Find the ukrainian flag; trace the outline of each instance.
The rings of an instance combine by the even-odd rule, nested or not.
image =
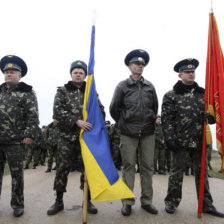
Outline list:
[[[96,202],[99,201],[113,200],[127,198],[135,197],[133,193],[122,180],[119,176],[114,164],[111,156],[109,142],[107,133],[104,121],[98,102],[94,78],[94,63],[95,65],[94,56],[95,34],[95,26],[92,27],[91,43],[90,56],[88,68],[88,75],[86,87],[85,92],[83,110],[83,119],[93,125],[93,128],[89,131],[84,131],[82,128],[80,135],[80,142],[82,150],[82,155],[85,167],[85,171],[87,176],[88,182],[90,189],[92,200]]]

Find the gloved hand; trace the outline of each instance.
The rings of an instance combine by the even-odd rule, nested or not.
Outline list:
[[[215,122],[215,120],[213,116],[206,112],[203,112],[202,115],[204,121],[207,121],[207,119],[209,124],[214,124]]]
[[[166,145],[169,150],[175,152],[179,151],[178,150],[178,145],[174,142],[176,141],[166,141]]]

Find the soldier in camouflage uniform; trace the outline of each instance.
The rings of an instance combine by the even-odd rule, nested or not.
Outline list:
[[[58,139],[58,133],[57,122],[55,119],[53,122],[48,125],[46,135],[46,142],[48,150],[48,167],[46,171],[44,172],[51,172],[54,159],[55,157],[55,161],[57,165],[57,149],[58,143],[57,145]]]
[[[81,155],[81,151],[79,142],[79,138],[80,130],[83,129],[87,131],[92,129],[92,124],[87,122],[83,121],[83,109],[84,95],[86,83],[84,80],[87,74],[87,65],[82,61],[76,61],[71,64],[70,72],[72,80],[63,86],[65,87],[59,87],[56,94],[54,102],[54,117],[58,122],[59,133],[58,140],[58,161],[55,180],[54,183],[54,190],[56,190],[56,202],[47,212],[48,215],[53,215],[64,209],[63,197],[63,193],[66,192],[66,188],[68,175],[70,171],[71,164],[74,152]],[[91,202],[89,196],[88,207],[88,212],[94,214],[98,213],[95,207]],[[102,104],[99,105],[103,108]]]
[[[115,165],[118,170],[121,170],[121,166],[122,164],[121,160],[120,147],[120,131],[116,122],[115,124],[111,125],[110,130],[110,135],[109,133],[110,139],[110,144],[112,156],[113,160]]]
[[[166,161],[166,149],[165,144],[164,137],[161,124],[161,116],[157,116],[155,130],[155,141],[154,158],[154,174],[157,170],[159,174],[167,175],[166,174],[166,167],[165,169]],[[158,163],[158,170],[157,167],[157,161]]]
[[[24,169],[29,169],[29,165],[32,161],[32,157],[33,159],[34,164],[33,166],[34,170],[36,168],[36,164],[38,164],[39,156],[36,155],[37,153],[36,154],[37,150],[37,145],[35,141],[34,143],[25,145],[25,148],[27,152],[25,161],[25,165]]]
[[[214,122],[208,114],[204,113],[204,89],[198,86],[198,85],[195,81],[195,70],[199,63],[196,59],[186,59],[179,62],[174,66],[174,70],[179,73],[180,80],[174,85],[173,89],[164,95],[162,107],[162,125],[165,137],[167,147],[171,152],[172,161],[171,162],[171,172],[169,177],[168,190],[165,200],[165,209],[167,213],[173,214],[181,201],[182,195],[182,188],[183,176],[186,166],[186,159],[189,154],[192,153],[195,176],[195,181],[197,192],[197,197],[199,194],[200,174],[201,168],[202,141],[203,131],[203,125],[205,117],[210,122]],[[207,168],[206,170],[204,190],[203,211],[204,213],[208,213],[215,216],[224,217],[223,213],[217,211],[213,204],[211,193],[210,195],[209,184],[207,174]]]
[[[22,77],[26,75],[27,71],[27,67],[25,63],[20,57],[9,55],[2,58],[0,62],[0,67],[5,76],[5,82],[0,87],[0,194],[1,190],[5,164],[7,159],[10,169],[12,180],[12,186],[11,205],[14,210],[14,216],[17,217],[21,216],[24,212],[24,196],[23,159],[24,144],[32,144],[35,136],[39,121],[38,118],[38,110],[37,101],[35,93],[32,89],[32,87],[23,82],[19,82]]]

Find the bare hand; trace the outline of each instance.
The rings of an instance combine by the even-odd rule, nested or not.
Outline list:
[[[86,122],[82,120],[78,120],[76,123],[78,127],[79,127],[85,130],[91,130],[92,128],[92,124],[88,122]]]
[[[35,141],[33,139],[29,138],[24,138],[23,143],[26,144],[31,144]]]

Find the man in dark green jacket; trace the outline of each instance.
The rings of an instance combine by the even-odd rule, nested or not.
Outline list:
[[[38,117],[38,110],[37,101],[35,93],[32,89],[32,87],[23,82],[19,82],[21,78],[25,76],[27,72],[27,67],[24,61],[19,57],[12,55],[7,55],[1,59],[0,64],[1,70],[5,76],[5,82],[0,87],[0,194],[6,159],[10,168],[12,179],[12,190],[11,205],[14,210],[14,216],[21,216],[24,212],[24,195],[23,190],[24,190],[23,167],[23,158],[24,144],[32,144],[36,135],[39,122]]]
[[[120,146],[123,169],[123,180],[131,190],[133,190],[136,170],[135,167],[137,159],[137,153],[139,158],[140,172],[142,192],[141,199],[141,206],[148,212],[154,214],[158,213],[157,209],[152,204],[153,189],[152,188],[152,180],[154,165],[154,141],[155,143],[154,135],[155,121],[158,108],[158,102],[155,89],[152,83],[143,78],[142,74],[145,67],[149,61],[149,56],[147,52],[139,49],[130,52],[125,59],[125,63],[131,72],[131,74],[129,78],[119,83],[115,90],[113,98],[110,107],[110,112],[112,117],[117,123],[121,133],[121,148]],[[131,215],[131,207],[135,202],[134,198],[130,198],[122,200],[123,206],[121,211],[122,215],[127,216]]]

